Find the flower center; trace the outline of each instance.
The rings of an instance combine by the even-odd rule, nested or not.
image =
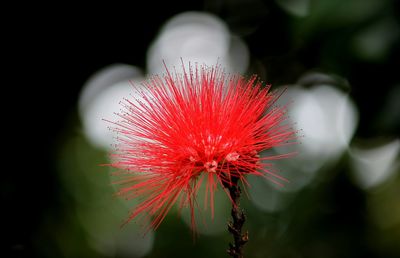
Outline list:
[[[210,161],[212,162],[206,162],[204,165],[205,169],[206,167],[207,172],[211,173],[215,173],[217,168],[218,164],[215,160]]]

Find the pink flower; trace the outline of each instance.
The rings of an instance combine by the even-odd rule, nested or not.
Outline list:
[[[259,153],[272,148],[293,143],[295,133],[286,121],[286,107],[273,106],[279,95],[269,92],[270,86],[264,87],[254,76],[247,80],[238,75],[225,75],[219,67],[206,68],[197,66],[184,74],[172,74],[168,71],[164,77],[154,76],[143,84],[148,90],[138,92],[141,100],[125,99],[122,103],[123,108],[119,115],[119,121],[112,122],[115,126],[114,130],[118,133],[118,142],[111,166],[119,169],[118,175],[122,178],[117,183],[120,187],[119,195],[128,198],[142,198],[141,203],[132,210],[126,222],[138,217],[153,217],[151,227],[156,229],[174,204],[178,203],[180,208],[189,206],[192,216],[192,226],[195,227],[194,212],[196,205],[196,195],[201,184],[206,183],[206,205],[211,207],[212,215],[214,208],[214,194],[218,184],[225,188],[240,181],[245,187],[247,175],[267,177],[279,184],[284,178],[273,172],[270,160],[287,157],[289,155],[279,155],[260,158]]]

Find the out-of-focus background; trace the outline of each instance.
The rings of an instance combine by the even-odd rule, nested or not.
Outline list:
[[[283,189],[260,178],[248,178],[252,186],[242,203],[247,215],[245,227],[250,233],[250,241],[245,247],[245,257],[400,257],[400,139],[400,25],[399,0],[254,0],[150,1],[122,5],[115,3],[90,5],[22,6],[7,22],[17,26],[5,41],[16,39],[6,51],[14,60],[9,65],[15,73],[5,87],[13,89],[11,94],[3,93],[3,101],[11,100],[4,110],[4,126],[12,132],[4,135],[5,164],[1,181],[2,235],[0,257],[227,257],[225,250],[231,238],[226,229],[230,203],[222,192],[216,196],[215,219],[211,221],[208,213],[199,215],[199,234],[194,242],[190,233],[188,214],[179,215],[173,209],[156,232],[150,232],[144,236],[134,221],[121,229],[121,223],[135,203],[113,198],[114,189],[108,168],[98,165],[109,162],[107,156],[113,140],[103,118],[112,119],[121,98],[130,95],[133,81],[136,88],[149,75],[163,72],[162,60],[179,71],[182,61],[210,65],[218,63],[225,67],[227,73],[256,74],[265,82],[272,83],[273,89],[288,88],[280,103],[291,102],[290,116],[300,133],[300,144],[290,147],[300,153],[295,157],[275,164],[290,182]],[[289,150],[277,148],[277,154]]]

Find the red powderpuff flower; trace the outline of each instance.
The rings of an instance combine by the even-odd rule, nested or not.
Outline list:
[[[112,156],[114,161],[110,165],[119,169],[118,175],[122,177],[117,183],[120,187],[119,194],[128,199],[142,197],[142,202],[132,210],[127,221],[139,217],[153,217],[151,227],[156,229],[174,204],[179,203],[180,208],[189,206],[192,216],[192,227],[195,228],[194,211],[196,204],[196,195],[202,182],[206,184],[206,208],[208,203],[214,213],[214,193],[219,184],[227,192],[226,188],[240,181],[246,186],[246,175],[268,177],[278,183],[285,179],[276,174],[268,160],[283,158],[288,155],[281,155],[262,157],[258,155],[261,151],[292,143],[295,135],[289,124],[285,122],[286,107],[274,106],[279,94],[269,92],[270,86],[264,87],[254,76],[247,80],[238,75],[226,75],[219,67],[205,68],[196,66],[193,71],[191,66],[188,72],[172,75],[168,70],[164,77],[155,76],[143,83],[147,90],[137,92],[139,99],[125,99],[121,103],[123,107],[119,115],[119,121],[112,122],[115,126],[114,130],[118,133],[116,151]]]

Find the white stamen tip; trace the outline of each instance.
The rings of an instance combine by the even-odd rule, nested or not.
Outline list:
[[[227,153],[226,160],[230,162],[230,161],[234,161],[239,160],[237,159],[241,156],[236,152],[232,152],[228,154]]]
[[[215,173],[217,168],[218,164],[214,159],[212,162],[206,162],[204,165],[205,169],[206,167],[207,172],[214,173]]]

